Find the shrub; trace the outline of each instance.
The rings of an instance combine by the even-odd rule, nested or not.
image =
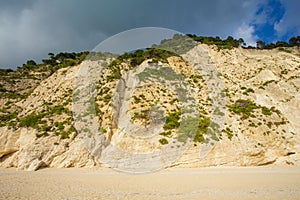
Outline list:
[[[261,106],[262,112],[264,115],[271,115],[272,113],[272,111],[266,107],[264,105],[262,108]]]
[[[59,115],[63,113],[63,112],[68,113],[68,110],[66,108],[65,109],[63,105],[59,105],[54,107],[48,112],[51,114],[59,114]]]
[[[268,122],[267,124],[268,128],[272,128],[273,123],[272,122]]]
[[[17,118],[17,113],[16,112],[12,112],[14,113],[10,113],[5,115],[0,116],[0,122],[7,122],[13,119]]]
[[[242,115],[242,119],[246,119],[249,118],[254,110],[260,107],[255,104],[255,103],[248,99],[248,100],[239,99],[233,104],[229,106],[229,109],[230,111],[240,115]]]
[[[204,142],[205,138],[204,140],[204,134],[207,134],[208,133],[208,129],[211,123],[211,119],[208,117],[202,116],[199,120],[197,131],[194,137],[194,142]]]
[[[179,121],[181,114],[181,112],[179,111],[175,112],[171,112],[167,115],[166,120],[166,121],[163,128],[166,130],[174,129],[178,128],[180,124]]]
[[[286,69],[285,69],[281,71],[281,74],[286,74],[284,75],[288,74],[288,70]]]
[[[251,88],[249,88],[245,91],[249,93],[254,93],[254,90]]]
[[[65,127],[63,122],[55,122],[55,124],[54,124],[58,129],[59,130],[64,130]]]
[[[44,113],[38,114],[33,113],[29,115],[20,120],[19,126],[22,127],[28,127],[37,128],[38,124],[41,123],[41,119],[46,115]]]
[[[141,99],[135,96],[133,96],[134,100],[134,104],[135,102],[136,104],[141,102]]]
[[[163,136],[167,137],[170,137],[172,133],[170,132],[172,131],[165,131],[167,132],[162,132],[158,134]]]
[[[67,132],[65,131],[61,131],[60,134],[62,139],[65,139],[69,137]]]
[[[131,119],[133,120],[138,119],[150,119],[149,112],[149,110],[143,110],[139,113],[140,112],[134,112],[134,113]]]
[[[49,126],[45,124],[46,125],[44,125],[39,129],[42,131],[47,132],[51,130],[51,126]]]
[[[277,115],[281,115],[281,111],[277,109],[274,107],[274,106],[270,108],[271,111],[276,113]]]
[[[112,98],[110,94],[106,94],[103,98],[102,100],[106,103],[108,103],[111,99]]]
[[[160,139],[159,138],[159,142],[163,145],[168,144],[168,140],[164,138]]]
[[[270,80],[265,82],[264,81],[263,86],[266,86],[273,82],[275,82],[275,80]]]
[[[224,130],[227,135],[228,139],[231,140],[233,136],[233,131],[229,129],[231,128],[228,127]]]
[[[203,143],[205,140],[204,136],[202,136],[204,135],[199,132],[198,131],[193,140],[195,142]]]

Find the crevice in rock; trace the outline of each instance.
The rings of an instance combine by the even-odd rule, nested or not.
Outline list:
[[[258,166],[263,166],[270,165],[276,162],[276,159],[273,160],[269,161],[266,161],[268,162],[258,164]]]
[[[14,153],[15,153],[19,150],[14,150],[16,151],[13,151],[4,155],[1,157],[0,158],[0,162],[3,162],[10,157],[14,155]]]
[[[296,154],[296,152],[289,152],[285,155],[288,156]]]

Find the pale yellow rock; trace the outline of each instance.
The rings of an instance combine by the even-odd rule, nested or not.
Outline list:
[[[240,116],[226,110],[225,122],[234,134],[231,139],[223,132],[220,140],[206,150],[204,145],[198,144],[189,146],[181,158],[168,166],[176,167],[236,166],[281,165],[300,165],[300,62],[299,51],[293,49],[293,54],[272,50],[256,50],[237,48],[230,50],[218,50],[214,46],[200,45],[183,57],[187,58],[192,57],[201,51],[211,57],[208,61],[203,58],[197,58],[200,63],[207,66],[215,66],[217,70],[222,76],[224,88],[228,89],[228,97],[223,98],[228,106],[238,99],[250,99],[258,105],[270,108],[274,106],[281,114],[274,113],[270,116],[262,115],[259,108],[255,114],[266,121],[260,125],[252,128],[247,120],[240,120]],[[157,138],[162,138],[157,133],[154,140],[149,140],[143,144],[143,139],[133,139],[127,136],[121,137],[122,132],[115,125],[111,126],[113,118],[112,113],[117,109],[107,105],[98,108],[104,113],[102,123],[107,131],[101,141],[92,141],[87,145],[85,141],[74,135],[64,140],[54,135],[36,138],[37,131],[30,128],[20,128],[16,130],[0,127],[0,167],[14,167],[26,170],[37,170],[43,167],[61,168],[70,167],[90,167],[102,165],[100,156],[103,151],[110,152],[111,147],[108,143],[135,153],[147,153],[163,149],[164,146],[159,144]],[[20,116],[24,116],[35,111],[40,112],[43,108],[43,103],[54,100],[56,106],[64,101],[65,94],[71,95],[71,91],[74,85],[74,80],[80,66],[75,66],[59,70],[40,84],[28,98],[15,104],[22,109]],[[187,63],[176,57],[168,58],[169,65],[175,72],[183,74],[188,77],[194,74],[196,70]],[[145,94],[145,98],[150,98],[149,92],[156,89],[161,90],[163,86],[144,86],[134,91],[136,95]],[[139,104],[135,104],[131,101],[128,105],[129,112],[119,117],[130,121],[130,115],[143,107]],[[207,98],[207,87],[201,82],[196,93],[198,99],[204,102]],[[288,123],[268,128],[267,121],[279,122],[285,119]],[[165,101],[170,101],[171,92],[165,91],[166,95],[158,100]],[[250,88],[254,90],[245,95],[240,91],[242,87]],[[99,63],[92,61],[84,61],[84,64],[96,67]],[[113,82],[104,86],[112,88],[117,82]],[[134,85],[134,81],[128,77],[124,79]],[[176,108],[176,104],[166,108],[171,110]],[[62,120],[66,116],[60,116],[57,121]],[[110,159],[110,155],[104,155],[106,160]],[[258,124],[258,119],[252,119],[254,123]],[[115,157],[123,155],[117,152]],[[203,106],[209,110],[208,105]],[[123,68],[128,68],[126,63]],[[288,70],[287,74],[282,72]],[[125,97],[129,99],[130,94]],[[112,136],[113,132],[118,134]],[[88,73],[83,70],[81,73]],[[68,109],[72,109],[70,104]],[[123,124],[122,128],[127,126]]]

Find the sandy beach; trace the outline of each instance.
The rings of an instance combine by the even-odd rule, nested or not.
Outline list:
[[[122,173],[109,169],[78,169],[74,168],[66,169],[44,169],[36,172],[18,171],[15,169],[0,169],[0,199],[107,199],[128,199],[132,200],[137,199],[230,199],[300,199],[300,167],[245,167],[247,168],[234,167],[230,168],[218,167],[212,168],[190,169],[176,168],[163,170],[155,173],[136,175]]]

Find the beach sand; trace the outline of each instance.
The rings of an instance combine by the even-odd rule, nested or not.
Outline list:
[[[19,171],[15,169],[0,169],[0,199],[103,199],[107,200],[116,199],[128,199],[132,200],[155,199],[168,199],[172,200],[183,199],[206,199],[204,200],[216,199],[300,199],[300,167],[215,167],[211,168],[200,168],[196,169],[184,168],[174,168],[164,170],[154,173],[135,175],[117,172],[111,169],[102,168],[98,169],[94,168],[90,169],[83,168],[79,169],[74,168],[66,169],[43,169],[35,172]]]

